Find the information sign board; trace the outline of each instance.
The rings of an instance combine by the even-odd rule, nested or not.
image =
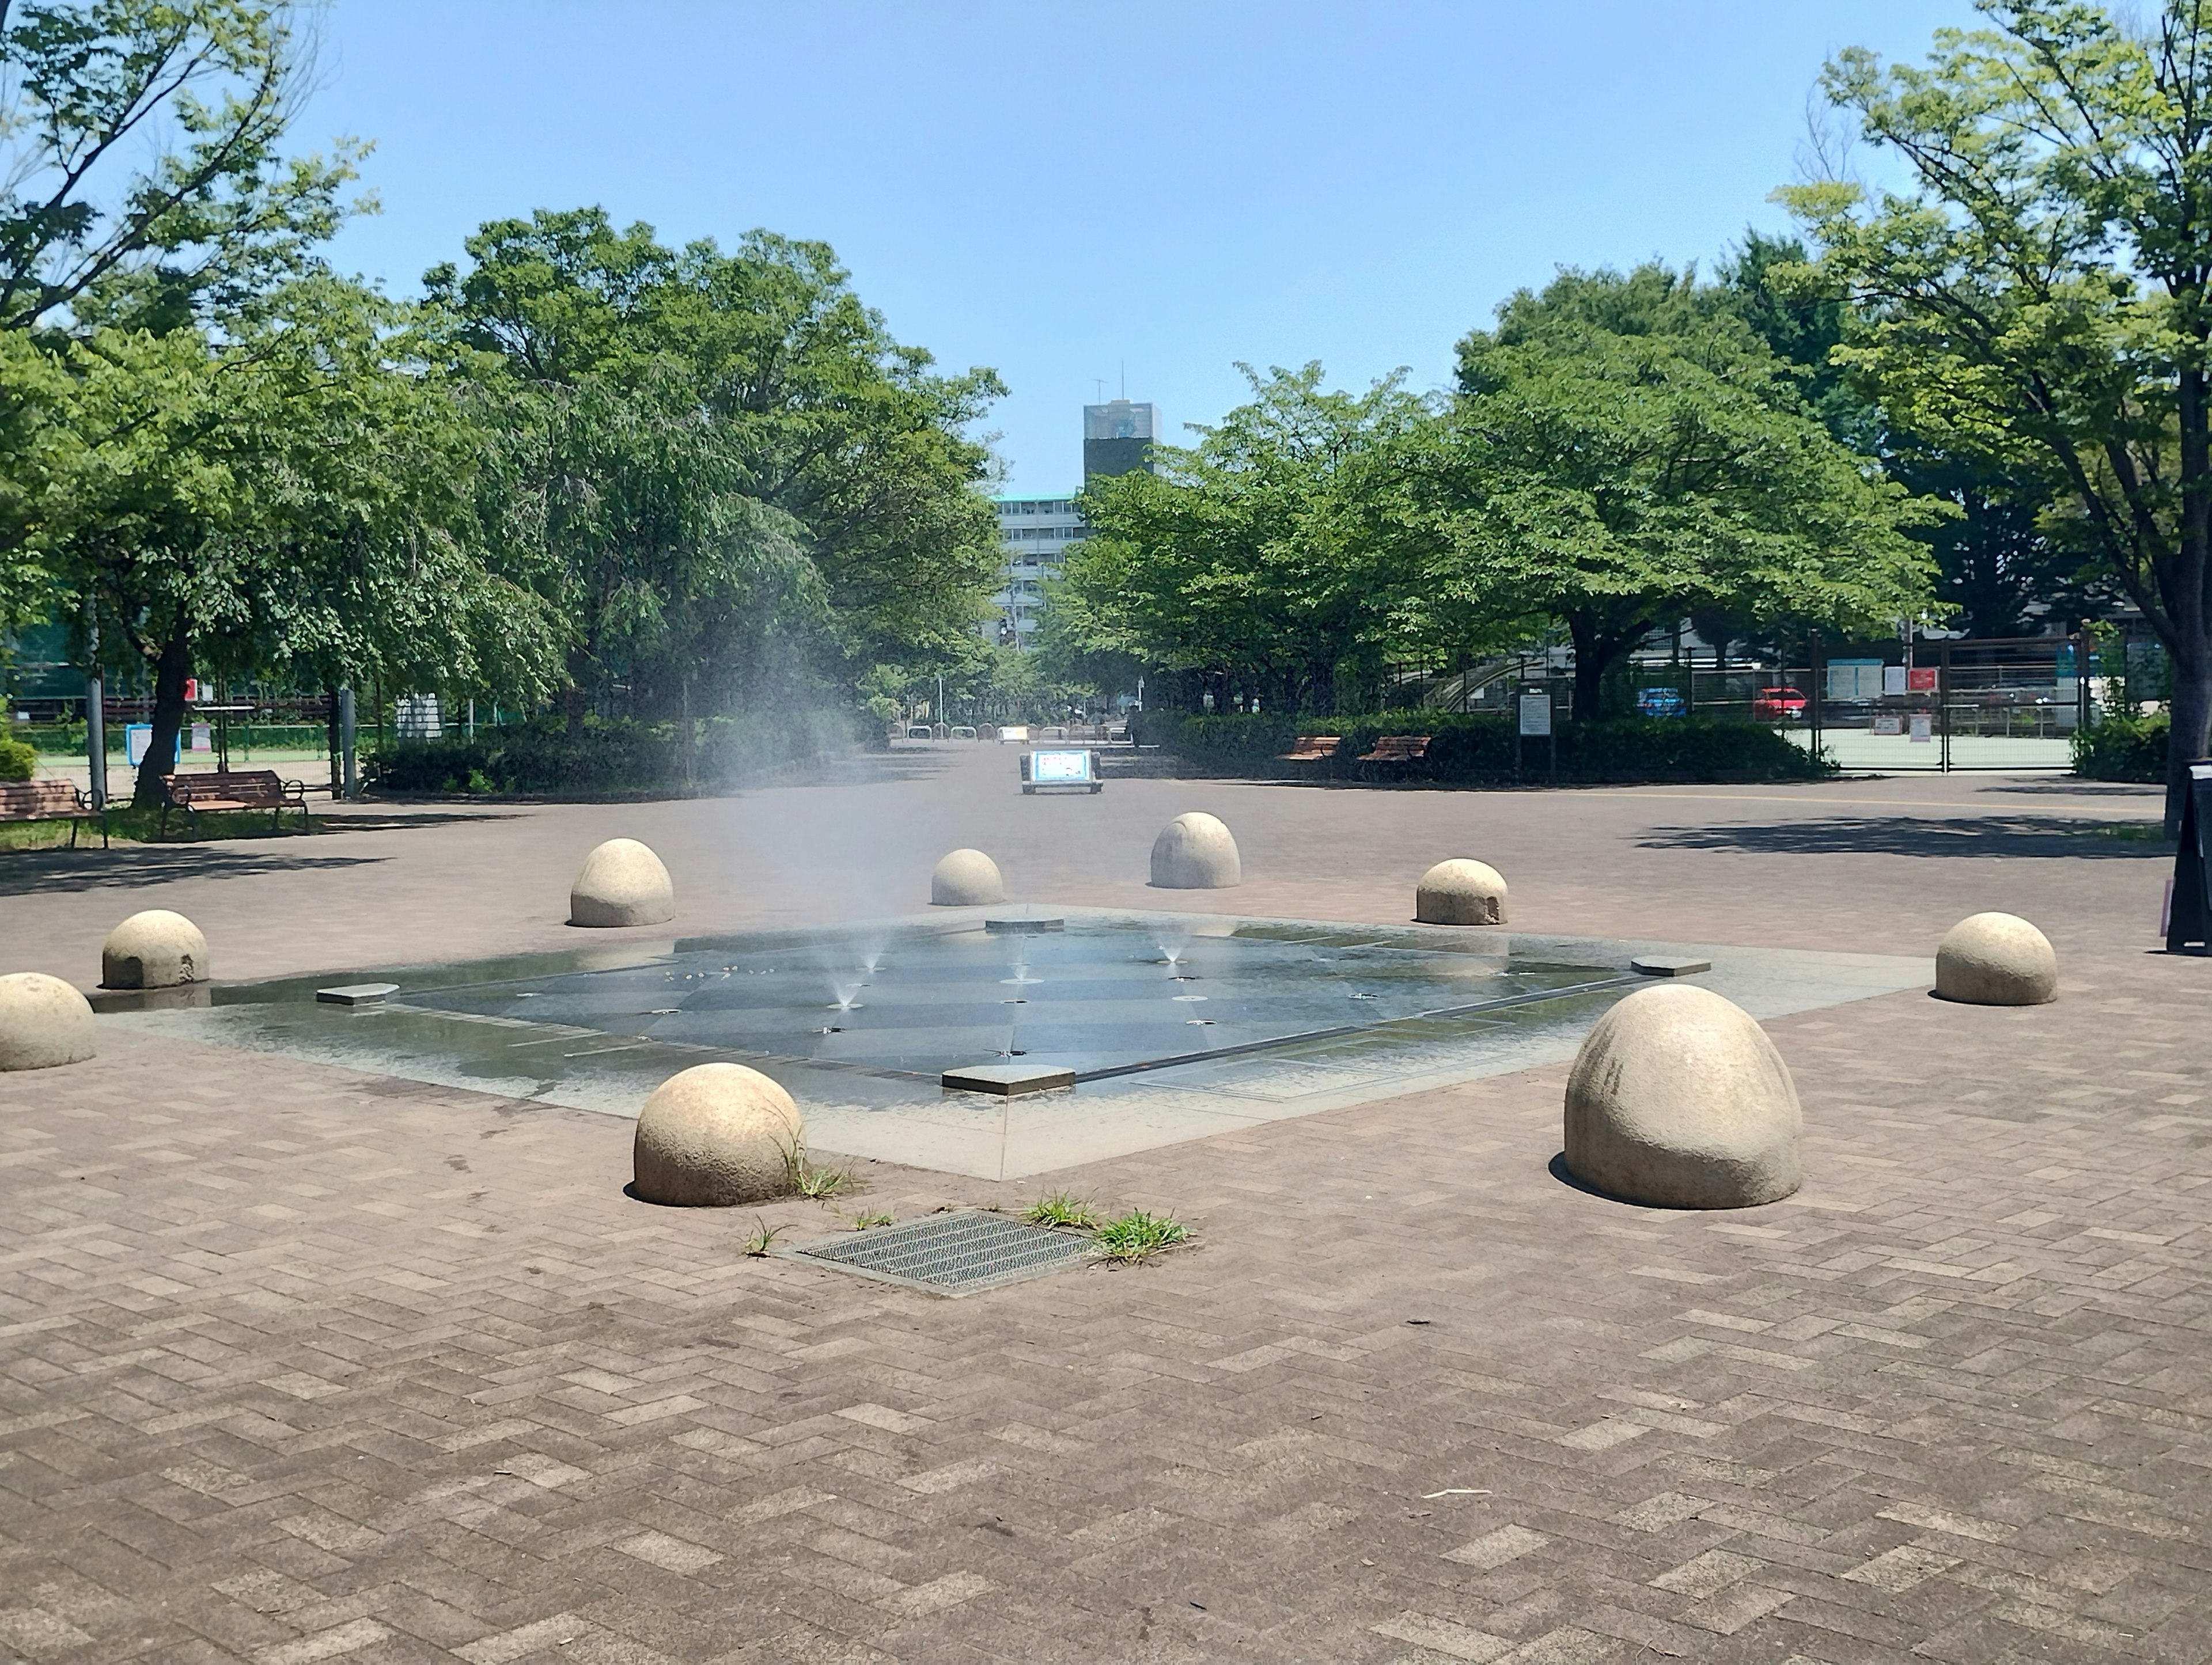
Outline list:
[[[1091,753],[1086,750],[1040,750],[1031,754],[1030,779],[1037,784],[1073,784],[1088,782],[1091,778]]]
[[[1549,737],[1553,732],[1553,702],[1549,692],[1525,692],[1520,696],[1518,705],[1519,721],[1518,732],[1522,737]]]

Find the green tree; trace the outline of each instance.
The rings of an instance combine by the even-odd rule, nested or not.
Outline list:
[[[1833,355],[1851,326],[1848,293],[1842,283],[1808,283],[1806,245],[1794,237],[1769,237],[1751,228],[1719,273],[1736,311],[1776,355],[1796,368],[1808,404],[1839,440],[1881,459],[1887,472],[1916,495],[1940,499],[1954,512],[1916,532],[1929,545],[1937,566],[1936,596],[1940,610],[1973,637],[2023,635],[2049,618],[2079,619],[2111,602],[2111,584],[2084,572],[2084,554],[2045,530],[2045,511],[2063,489],[2045,473],[2016,465],[2002,468],[1985,456],[1952,453],[1916,435],[1893,431],[1885,413]]]
[[[1264,377],[1241,365],[1254,394],[1187,449],[1160,446],[1152,453],[1158,470],[1091,481],[1081,499],[1092,532],[1069,557],[1054,609],[1065,609],[1054,649],[1062,662],[1075,650],[1232,678],[1278,708],[1328,710],[1339,664],[1360,653],[1378,653],[1389,637],[1393,587],[1377,566],[1391,547],[1376,535],[1362,509],[1382,459],[1420,424],[1427,407],[1393,375],[1359,395],[1324,390],[1319,363],[1294,371],[1274,368]]]
[[[27,513],[23,552],[46,605],[72,620],[90,608],[106,651],[137,659],[155,690],[152,743],[137,782],[137,801],[154,804],[183,720],[188,676],[277,671],[313,678],[375,675],[434,686],[454,679],[543,697],[562,633],[527,573],[499,573],[477,559],[467,486],[482,441],[430,366],[394,364],[386,332],[396,310],[374,294],[327,278],[307,280],[272,300],[270,325],[212,340],[193,327],[162,334],[104,327],[40,349],[62,380],[40,434],[40,477]]]
[[[1825,71],[1827,96],[1855,116],[1864,136],[1911,169],[1912,189],[1880,192],[1838,178],[1795,186],[1782,194],[1811,230],[1825,280],[1846,285],[1860,322],[1835,357],[1875,390],[1896,425],[1951,452],[2051,477],[2063,490],[2063,539],[2094,557],[2142,611],[2173,659],[2167,828],[2177,831],[2188,763],[2212,750],[2212,3],[2165,0],[2146,27],[2080,0],[1977,0],[1996,27],[1937,33],[1927,66],[1886,65],[1863,49],[1843,52]]]
[[[1540,294],[1522,291],[1502,306],[1496,330],[1473,332],[1460,343],[1460,398],[1424,433],[1407,469],[1413,507],[1407,518],[1435,547],[1421,550],[1407,605],[1413,611],[1559,622],[1576,647],[1576,712],[1595,715],[1602,676],[1655,629],[1697,609],[1718,609],[1740,617],[1863,628],[1918,612],[1926,597],[1929,559],[1903,530],[1926,513],[1866,459],[1838,441],[1806,406],[1797,380],[1711,289],[1655,265],[1626,274],[1566,272]]]
[[[334,160],[282,155],[278,149],[303,82],[302,56],[289,5],[252,0],[39,0],[0,9],[0,331],[19,330],[86,310],[171,327],[197,310],[236,311],[313,265],[313,246],[335,230],[344,212],[338,196],[362,147],[342,143]]]
[[[570,672],[580,692],[599,696],[618,684],[647,710],[671,711],[684,677],[705,674],[732,698],[765,697],[764,681],[796,679],[817,659],[842,663],[852,679],[870,664],[958,662],[997,562],[995,520],[980,489],[989,457],[965,430],[1004,389],[988,369],[943,377],[923,350],[900,344],[856,295],[828,246],[752,232],[729,254],[707,241],[671,251],[641,224],[620,232],[592,208],[489,223],[468,241],[469,264],[434,269],[426,282],[452,343],[453,367],[473,380],[506,448],[483,512],[510,541],[538,548],[560,572],[578,626]]]

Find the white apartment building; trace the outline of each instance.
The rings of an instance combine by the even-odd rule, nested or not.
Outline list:
[[[997,638],[1002,645],[1030,646],[1042,610],[1043,580],[1056,574],[1066,551],[1085,536],[1087,530],[1071,495],[1054,496],[1003,496],[994,499],[1005,559],[1001,587],[991,599],[998,615]]]

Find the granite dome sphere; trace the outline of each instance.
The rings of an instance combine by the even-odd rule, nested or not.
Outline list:
[[[192,921],[167,909],[149,909],[132,915],[114,927],[103,943],[101,986],[112,989],[155,989],[206,981],[211,975],[210,950],[204,936]]]
[[[1151,884],[1157,888],[1188,889],[1232,888],[1241,884],[1241,863],[1236,841],[1224,823],[1209,813],[1193,811],[1176,816],[1158,836],[1151,854]]]
[[[1801,1185],[1801,1105],[1789,1070],[1768,1036],[1748,1014],[1720,995],[1695,985],[1673,984],[1641,989],[1620,1001],[1601,1018],[1578,1051],[1565,1092],[1565,1164],[1575,1175],[1598,1190],[1627,1200],[1669,1207],[1724,1210],[1771,1202],[1793,1194]]]
[[[2054,949],[2040,930],[2026,920],[2002,912],[1984,912],[1960,921],[1942,939],[1936,956],[1936,993],[1943,999],[1963,1003],[2002,1006],[2040,1005],[2057,1000],[2057,969]]]
[[[1424,874],[1417,885],[1416,921],[1420,922],[1461,926],[1504,924],[1507,917],[1507,885],[1500,873],[1484,862],[1463,858],[1440,861]]]
[[[0,975],[0,1071],[11,1072],[52,1067],[91,1059],[96,1052],[93,1012],[84,996],[68,982],[46,974],[28,972]]]
[[[720,1206],[764,1200],[789,1192],[791,1164],[803,1148],[804,1129],[799,1110],[787,1091],[769,1077],[741,1065],[717,1061],[687,1069],[665,1081],[648,1097],[640,1115],[634,1140],[634,1190],[645,1201],[682,1206]]]
[[[572,886],[569,924],[582,927],[617,927],[658,924],[672,919],[676,912],[672,883],[665,865],[650,848],[633,839],[617,838],[601,843],[588,854]]]
[[[1007,899],[1000,871],[992,858],[981,851],[963,848],[949,852],[937,865],[932,875],[931,902],[933,906],[973,906],[1003,902]]]

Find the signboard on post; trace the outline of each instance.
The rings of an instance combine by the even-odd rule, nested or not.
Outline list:
[[[2212,952],[2212,760],[2190,764],[2191,784],[2185,799],[2179,842],[2172,883],[2165,945],[2169,952]]]
[[[1518,696],[1516,750],[1516,780],[1525,773],[1525,744],[1528,738],[1546,738],[1549,748],[1547,778],[1555,779],[1557,771],[1557,737],[1553,721],[1553,702],[1550,690],[1524,691]]]

